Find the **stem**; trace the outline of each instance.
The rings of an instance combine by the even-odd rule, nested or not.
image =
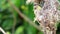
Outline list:
[[[7,34],[6,33],[0,26],[0,30],[3,34]]]

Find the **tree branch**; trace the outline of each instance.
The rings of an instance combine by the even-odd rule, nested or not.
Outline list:
[[[40,31],[40,26],[37,26],[36,24],[23,14],[21,12],[14,4],[11,4],[13,3],[8,0],[8,2],[14,10],[16,10],[17,13],[25,20],[30,24],[36,28]]]

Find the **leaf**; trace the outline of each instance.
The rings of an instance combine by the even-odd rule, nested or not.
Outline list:
[[[13,25],[13,20],[12,19],[8,19],[4,21],[3,22],[2,27],[7,30],[11,29]]]
[[[23,34],[24,28],[23,26],[19,26],[16,30],[15,34]]]
[[[12,34],[8,31],[5,33],[10,34]]]

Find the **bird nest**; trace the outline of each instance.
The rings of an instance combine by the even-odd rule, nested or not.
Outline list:
[[[41,9],[38,9],[39,4],[36,2],[34,2],[34,9],[35,19],[34,20],[39,22],[41,29],[44,33],[45,34],[56,34],[57,26],[56,28],[57,21],[60,21],[60,12],[58,8],[60,6],[58,1],[56,0],[43,0],[44,2],[44,4]]]

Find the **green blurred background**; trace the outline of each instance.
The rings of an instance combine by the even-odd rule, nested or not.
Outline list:
[[[6,30],[7,34],[44,34],[42,32],[38,30],[33,26],[26,21],[20,16],[19,15],[13,8],[12,6],[11,8],[11,6],[7,0],[0,0],[0,28],[1,26],[4,30],[5,32]],[[17,7],[18,7],[19,10],[26,16],[33,21],[34,19],[33,4],[32,2],[32,4],[28,4],[27,6],[26,1],[27,0],[9,0]],[[57,34],[60,34],[60,23],[57,28],[59,28],[57,30]],[[0,32],[0,34],[2,34],[2,32]],[[60,0],[59,0],[59,1],[60,1]]]

